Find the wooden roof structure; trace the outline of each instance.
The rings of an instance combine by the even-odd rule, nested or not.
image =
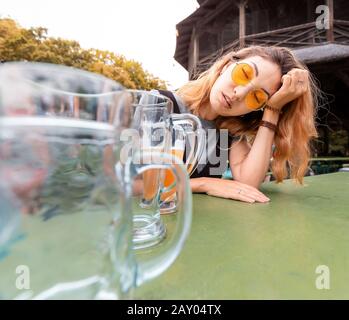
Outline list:
[[[325,0],[329,10],[329,29],[317,29],[316,18],[320,15],[316,13],[316,6],[323,4],[324,0],[296,0],[287,3],[274,0],[198,0],[200,7],[188,17],[177,24],[177,41],[174,58],[192,75],[201,69],[205,69],[219,56],[231,50],[254,44],[258,45],[285,46],[294,49],[302,60],[308,64],[323,61],[336,60],[349,57],[349,8],[346,4],[347,0]]]

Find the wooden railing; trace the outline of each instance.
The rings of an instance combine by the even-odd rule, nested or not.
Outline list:
[[[334,20],[334,41],[337,43],[349,45],[349,21],[338,20]]]
[[[252,45],[284,46],[292,48],[301,47],[316,46],[328,42],[326,29],[316,29],[316,22],[306,23],[307,24],[298,25],[280,29],[245,36],[243,39],[245,46]],[[241,47],[241,43],[239,39],[237,39],[213,53],[200,60],[198,64],[199,69],[205,69],[213,61],[218,57],[232,50],[236,50]],[[349,45],[349,21],[338,20],[334,20],[333,29],[334,43],[344,44]]]

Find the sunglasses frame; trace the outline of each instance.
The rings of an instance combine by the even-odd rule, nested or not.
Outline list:
[[[252,85],[253,90],[258,91],[256,90],[261,90],[266,94],[268,98],[267,99],[262,105],[262,106],[257,109],[251,108],[248,105],[246,100],[247,98],[247,94],[246,96],[244,100],[245,100],[246,107],[250,110],[255,111],[263,110],[263,109],[267,103],[270,98],[270,96],[268,92],[261,88],[255,87],[252,82],[253,79],[246,84],[247,85],[235,83],[242,86]],[[231,72],[231,79],[233,79],[233,75],[235,71],[236,73],[236,67],[239,65],[245,64],[252,68],[254,76],[255,79],[255,70],[252,65],[247,62],[238,62],[234,61],[235,65]],[[248,93],[250,93],[251,89]]]

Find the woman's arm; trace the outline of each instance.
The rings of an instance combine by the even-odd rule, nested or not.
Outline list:
[[[235,180],[236,180],[254,187],[259,188],[264,179],[269,167],[270,161],[272,154],[272,146],[274,138],[274,132],[268,128],[260,126],[257,133],[251,148],[248,145],[246,141],[243,141],[233,144],[230,149],[229,158],[230,166]],[[279,116],[277,113],[265,108],[262,120],[277,124]]]
[[[272,145],[274,138],[274,132],[268,128],[261,126],[258,130],[251,149],[246,142],[237,143],[231,147],[229,156],[231,169],[233,173],[234,178],[239,181],[258,188],[263,181],[268,168],[272,153]],[[282,84],[281,88],[270,98],[268,104],[274,108],[280,110],[289,102],[297,98],[309,90],[309,75],[307,70],[295,68],[282,76],[281,80]],[[280,114],[265,108],[262,120],[277,124]]]
[[[270,199],[265,196],[265,195],[255,188],[240,182],[232,180],[228,180],[219,178],[202,177],[200,178],[194,178],[190,179],[190,183],[191,187],[193,193],[205,193],[209,195],[218,197],[231,199],[238,200],[250,203],[259,202],[268,202]]]

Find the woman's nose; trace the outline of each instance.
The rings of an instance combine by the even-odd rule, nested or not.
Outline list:
[[[250,88],[249,86],[236,86],[234,89],[234,94],[237,100],[241,100],[245,97],[248,92],[249,92]]]

